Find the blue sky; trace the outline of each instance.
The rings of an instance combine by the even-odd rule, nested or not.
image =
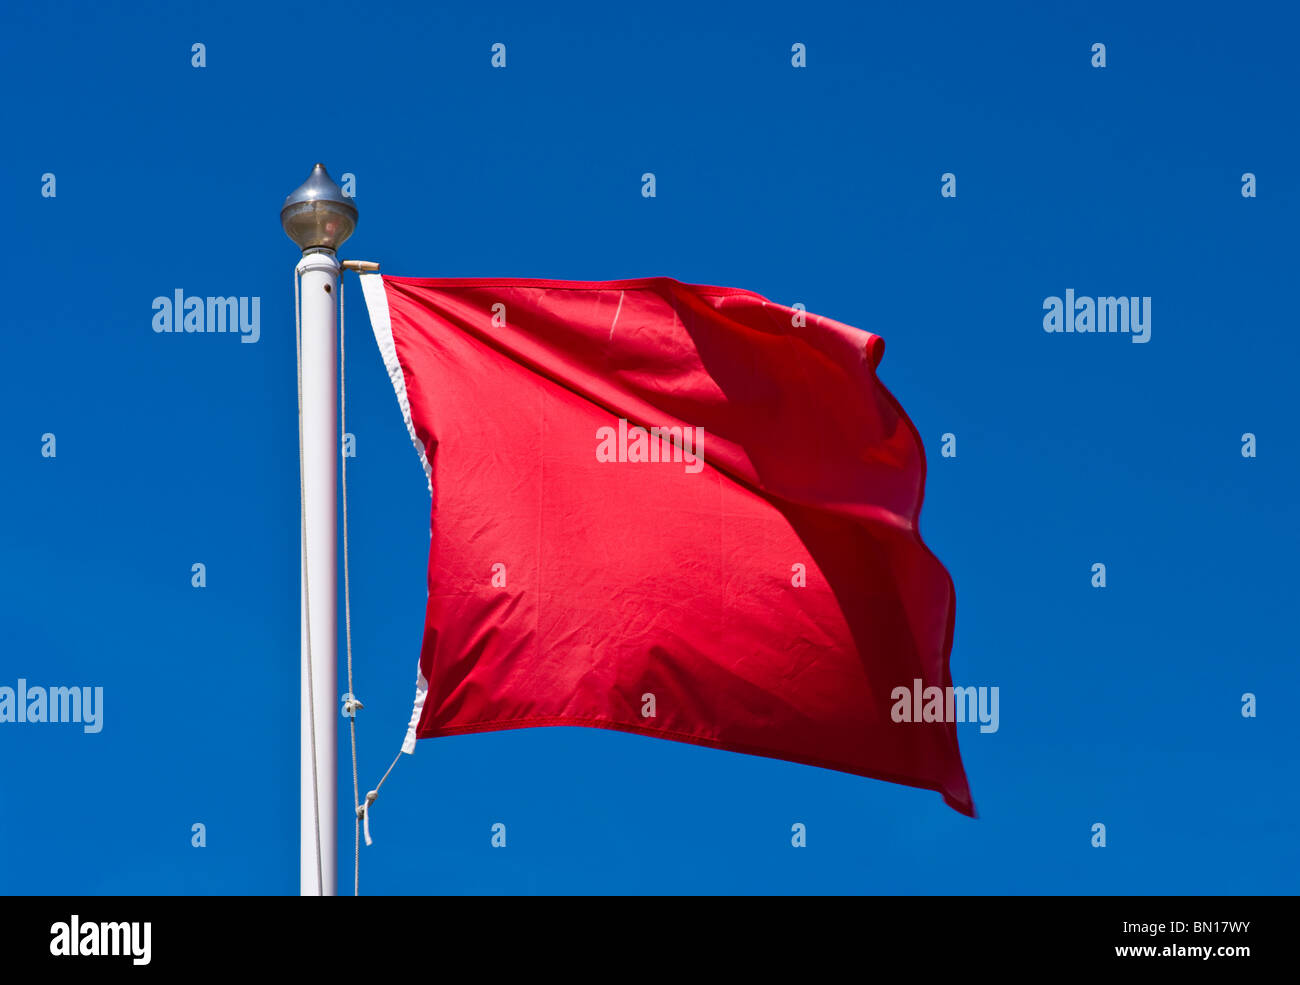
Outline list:
[[[980,819],[961,818],[936,794],[817,769],[600,730],[538,729],[425,741],[399,764],[376,805],[361,886],[368,893],[1293,893],[1297,890],[1296,589],[1295,232],[1297,228],[1294,13],[1275,5],[1136,9],[1116,2],[1067,13],[1042,5],[668,4],[282,5],[278,4],[7,5],[0,17],[5,238],[0,510],[0,682],[104,687],[104,728],[0,723],[0,893],[296,893],[298,882],[298,507],[291,272],[298,253],[279,228],[278,207],[316,161],[356,176],[360,226],[343,253],[401,275],[613,279],[654,275],[750,289],[885,336],[881,375],[923,434],[931,464],[921,531],[957,584],[954,681],[1000,688],[1000,730],[961,726],[961,747]],[[428,494],[351,278],[348,289],[353,615],[364,791],[396,754],[409,713],[425,600]],[[261,298],[261,339],[154,334],[150,303],[176,291]],[[1065,293],[1152,297],[1152,339],[1044,333],[1042,300]],[[340,749],[340,890],[351,889],[351,794],[345,746]],[[490,825],[507,823],[509,848],[490,848]],[[489,67],[492,43],[507,44],[507,68]],[[807,824],[808,848],[790,847],[792,823]],[[208,588],[191,588],[192,563],[207,565]],[[943,433],[956,434],[957,458],[938,456]],[[1107,588],[1090,587],[1093,563],[1107,564]],[[942,173],[956,174],[957,198],[940,197]],[[1257,695],[1258,718],[1242,718],[1242,693]],[[656,173],[657,198],[640,196],[643,172]],[[191,68],[192,43],[206,44],[207,68]],[[1258,198],[1242,197],[1242,173],[1257,175]],[[206,824],[207,848],[190,847],[193,823]],[[793,43],[807,45],[807,68],[790,66]],[[1257,435],[1258,457],[1242,457],[1242,433]],[[1093,823],[1106,824],[1107,848],[1090,846]],[[1106,68],[1090,67],[1093,43],[1106,44]],[[44,433],[56,434],[57,457],[41,457]]]

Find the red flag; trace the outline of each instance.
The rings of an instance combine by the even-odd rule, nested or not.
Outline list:
[[[608,728],[798,762],[940,791],[950,807],[974,816],[953,722],[895,721],[896,688],[948,687],[954,612],[953,582],[916,530],[926,472],[922,443],[912,423],[875,375],[885,345],[881,337],[735,289],[689,285],[666,278],[605,282],[396,278],[363,276],[372,325],[432,487],[431,541],[421,683],[410,740],[501,729],[560,725]]]

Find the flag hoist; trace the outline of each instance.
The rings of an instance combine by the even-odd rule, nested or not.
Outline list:
[[[287,198],[280,214],[283,229],[303,252],[295,272],[295,293],[301,292],[297,335],[299,407],[301,539],[302,555],[301,621],[300,895],[337,895],[337,749],[335,699],[337,680],[337,532],[336,479],[341,449],[337,411],[337,301],[340,267],[336,251],[354,230],[359,214],[321,164],[316,164],[307,180]]]

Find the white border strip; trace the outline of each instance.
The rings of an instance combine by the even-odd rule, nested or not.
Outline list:
[[[417,738],[416,732],[420,720],[427,695],[428,683],[422,672],[417,669],[416,692],[412,716],[408,725],[408,729],[401,748],[402,753],[413,754],[416,748]]]
[[[415,433],[409,401],[403,373],[396,353],[386,292],[381,274],[377,272],[361,272],[360,279],[374,335],[391,382],[405,423],[426,475],[429,491],[432,496],[431,477],[431,468],[426,455],[426,451]]]
[[[396,354],[386,293],[381,274],[377,272],[360,272],[360,279],[374,335],[391,382],[406,426],[426,475],[429,491],[432,496],[431,469],[424,448],[415,433],[404,376]],[[413,754],[416,747],[416,731],[427,695],[428,683],[417,667],[416,692],[413,711],[401,749],[404,754]]]

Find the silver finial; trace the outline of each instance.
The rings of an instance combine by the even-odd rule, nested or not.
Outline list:
[[[304,252],[317,248],[335,251],[348,239],[354,230],[358,219],[358,210],[329,175],[323,164],[317,163],[306,181],[287,197],[280,214],[282,225],[286,233]]]

